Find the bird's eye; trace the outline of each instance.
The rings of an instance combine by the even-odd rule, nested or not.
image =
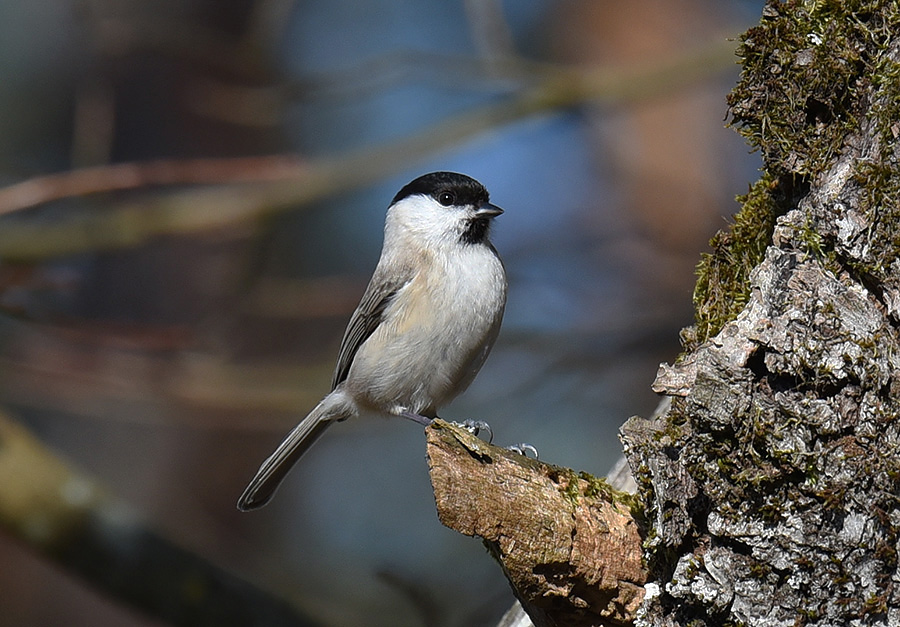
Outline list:
[[[448,191],[440,192],[437,199],[440,204],[446,207],[453,205],[456,201],[456,197],[454,193]]]

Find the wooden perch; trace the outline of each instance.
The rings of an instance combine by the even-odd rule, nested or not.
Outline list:
[[[426,430],[428,458],[439,518],[444,525],[468,536],[480,536],[500,563],[517,596],[536,627],[630,625],[643,598],[647,574],[642,563],[641,538],[631,510],[632,496],[612,489],[604,480],[534,460],[482,441],[465,430],[439,420]]]

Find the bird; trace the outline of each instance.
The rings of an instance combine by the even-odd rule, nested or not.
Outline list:
[[[489,238],[491,224],[504,210],[490,202],[489,192],[480,182],[466,175],[453,172],[431,172],[412,180],[395,195],[386,212],[382,251],[370,281],[344,332],[329,392],[288,435],[260,467],[238,500],[237,506],[242,512],[257,509],[268,503],[291,468],[331,424],[366,413],[403,417],[428,426],[437,416],[437,411],[469,386],[484,363],[498,335],[507,299],[507,280],[504,265]]]

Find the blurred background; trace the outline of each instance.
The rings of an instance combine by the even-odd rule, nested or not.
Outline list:
[[[292,426],[327,392],[341,334],[379,256],[385,207],[403,183],[437,169],[464,172],[482,181],[506,213],[495,222],[493,240],[508,269],[510,290],[505,323],[492,355],[469,391],[441,413],[446,418],[487,420],[498,444],[531,443],[545,461],[603,475],[621,454],[616,428],[632,414],[649,415],[657,401],[650,389],[659,362],[677,357],[679,329],[691,323],[694,267],[712,234],[725,225],[760,164],[735,133],[724,128],[726,94],[735,80],[734,37],[759,20],[761,1],[722,0],[395,0],[308,2],[289,0],[8,0],[0,4],[0,406],[66,460],[96,479],[169,538],[289,600],[323,626],[493,626],[513,599],[504,578],[479,541],[444,529],[435,516],[421,429],[408,421],[367,418],[334,426],[295,469],[271,504],[258,512],[239,514],[234,502],[257,467]],[[92,589],[5,533],[0,533],[0,626],[144,626],[158,624]],[[591,77],[585,93],[533,101],[570,77]]]

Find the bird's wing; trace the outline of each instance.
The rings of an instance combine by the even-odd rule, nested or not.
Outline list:
[[[384,311],[399,291],[412,280],[413,270],[397,272],[395,268],[392,278],[387,278],[379,267],[373,276],[358,306],[352,315],[343,337],[332,383],[332,390],[346,379],[355,355],[359,348],[373,333],[383,320]]]

